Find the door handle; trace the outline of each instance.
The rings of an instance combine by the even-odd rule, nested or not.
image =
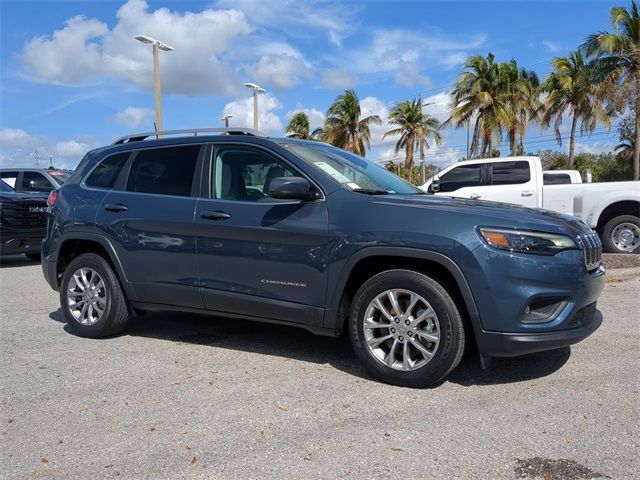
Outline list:
[[[471,193],[469,197],[471,199],[480,199],[481,197],[482,196],[478,193]]]
[[[115,213],[128,211],[127,210],[127,206],[120,204],[109,204],[104,207],[106,211],[115,212]]]
[[[201,213],[201,217],[208,220],[225,220],[231,218],[231,215],[225,212],[221,211],[206,211]]]
[[[522,197],[528,197],[533,196],[533,192],[531,191],[522,191],[521,194]]]

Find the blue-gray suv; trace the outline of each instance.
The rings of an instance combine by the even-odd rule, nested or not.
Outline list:
[[[182,131],[128,136],[88,153],[70,179],[50,195],[47,233],[42,245],[42,266],[47,282],[60,294],[61,306],[71,331],[83,337],[105,337],[123,330],[131,317],[143,312],[175,310],[298,326],[323,335],[349,335],[356,354],[376,377],[392,384],[417,387],[435,385],[457,366],[467,346],[475,343],[484,367],[491,357],[519,355],[577,343],[595,331],[603,320],[595,305],[605,283],[599,238],[588,226],[572,217],[495,203],[427,195],[376,164],[358,156],[323,143],[283,138],[268,138],[248,130],[212,129],[188,134]]]

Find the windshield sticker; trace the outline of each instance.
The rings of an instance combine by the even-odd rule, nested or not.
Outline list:
[[[347,186],[352,189],[358,189],[360,188],[358,184],[352,182],[348,182],[350,183],[347,183]]]
[[[314,162],[316,166],[323,170],[323,171],[331,176],[339,182],[343,184],[347,184],[350,183],[350,179],[345,176],[332,166],[325,162]]]

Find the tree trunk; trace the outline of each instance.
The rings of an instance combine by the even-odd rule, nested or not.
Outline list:
[[[635,143],[633,155],[633,180],[640,180],[640,81],[638,81],[636,91],[636,107],[635,138]]]
[[[576,112],[574,110],[573,115],[570,137],[569,155],[568,158],[569,164],[568,169],[573,169],[574,152],[575,142],[575,137],[578,117]]]
[[[511,155],[516,157],[517,153],[517,131],[513,129],[511,133],[510,131],[510,143]]]
[[[412,182],[413,162],[413,151],[414,147],[413,142],[413,138],[410,136],[407,140],[406,148],[406,152],[405,165],[408,171],[408,179],[410,183]]]

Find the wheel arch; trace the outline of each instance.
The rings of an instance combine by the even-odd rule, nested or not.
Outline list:
[[[479,315],[472,292],[464,275],[456,263],[446,255],[437,252],[403,247],[368,247],[358,252],[351,257],[345,266],[331,298],[324,324],[324,328],[330,328],[339,333],[343,331],[353,297],[358,289],[368,278],[382,271],[401,268],[420,272],[433,277],[440,282],[451,292],[463,315],[470,324],[475,332],[480,328]]]
[[[612,219],[621,215],[631,215],[640,218],[640,200],[627,199],[625,200],[618,200],[608,205],[599,213],[597,222],[596,223],[596,230],[601,231],[605,224]]]
[[[56,261],[56,277],[59,283],[64,270],[71,260],[79,255],[87,253],[94,253],[103,256],[113,269],[121,285],[129,299],[135,300],[135,294],[124,273],[124,269],[114,248],[109,241],[100,236],[89,233],[74,233],[65,236],[61,239]]]

